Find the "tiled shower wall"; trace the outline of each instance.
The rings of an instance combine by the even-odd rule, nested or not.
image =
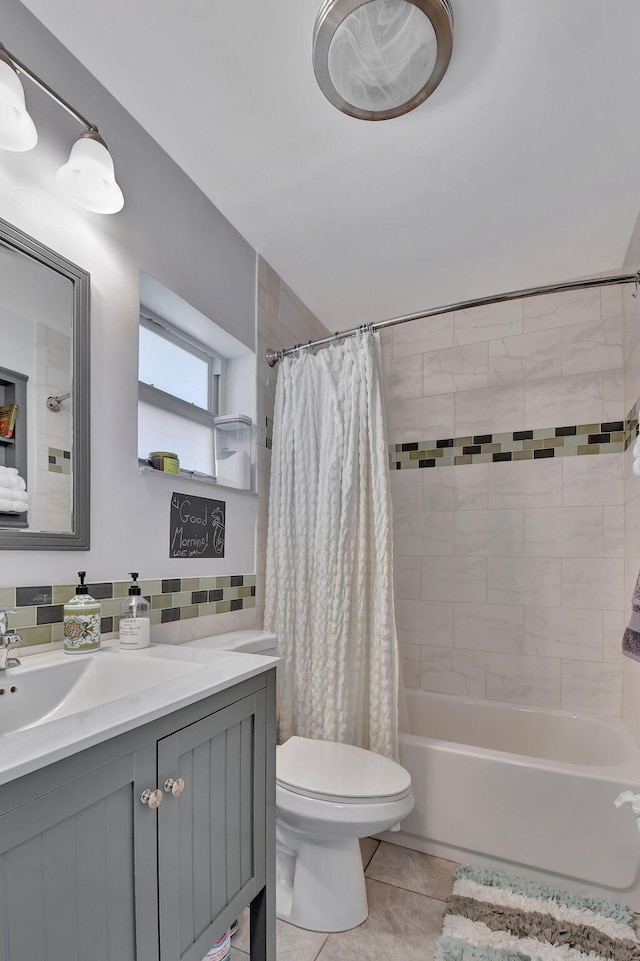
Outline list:
[[[620,714],[623,672],[620,645],[626,607],[624,585],[624,530],[623,455],[617,452],[567,456],[392,470],[398,626],[405,686],[454,694],[611,715]],[[622,288],[612,287],[540,297],[458,312],[394,327],[382,332],[389,441],[393,444],[511,432],[619,422],[638,397],[623,397],[623,345]]]
[[[625,624],[631,611],[631,598],[640,567],[640,479],[634,475],[632,469],[633,457],[631,444],[624,456],[625,531],[624,536],[625,579],[624,584]],[[633,297],[634,289],[628,286],[623,291],[625,386],[625,404],[629,397],[634,398],[640,394],[640,297]],[[640,744],[640,664],[624,656],[623,661],[623,695],[622,716]],[[640,217],[627,256],[627,266],[631,269],[637,269],[640,264]]]

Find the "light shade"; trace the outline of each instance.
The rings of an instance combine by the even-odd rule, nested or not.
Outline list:
[[[72,147],[68,162],[59,169],[56,176],[56,182],[60,191],[68,200],[85,209],[96,213],[109,214],[118,212],[124,205],[123,194],[115,179],[113,160],[102,138],[95,131],[89,131],[80,137]]]
[[[17,73],[11,65],[0,57],[0,148],[13,151],[24,151],[32,149],[37,143],[37,132],[34,124],[26,109],[24,91]]]
[[[313,44],[313,64],[319,86],[330,101],[343,112],[358,119],[379,120],[400,116],[423,102],[437,87],[447,68],[452,52],[452,14],[449,0],[325,0],[316,19]]]

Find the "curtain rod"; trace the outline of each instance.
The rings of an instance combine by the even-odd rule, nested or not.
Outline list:
[[[560,283],[508,292],[481,298],[477,298],[373,323],[363,325],[303,344],[299,344],[279,351],[268,348],[264,357],[271,368],[284,357],[301,349],[308,349],[328,344],[334,341],[355,335],[362,330],[377,330],[416,320],[478,306],[482,306],[547,294],[619,284],[635,283],[636,291],[633,296],[637,296],[640,279],[640,270],[633,273],[614,275],[607,277]]]

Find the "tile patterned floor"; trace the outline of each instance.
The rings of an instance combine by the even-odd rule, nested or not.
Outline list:
[[[398,961],[432,961],[435,941],[440,934],[446,901],[451,890],[453,872],[458,864],[366,837],[361,843],[369,903],[369,916],[363,924],[348,932],[329,934],[307,931],[281,921],[277,921],[277,961]],[[238,931],[232,942],[231,961],[248,961],[249,941],[248,916],[241,917]]]

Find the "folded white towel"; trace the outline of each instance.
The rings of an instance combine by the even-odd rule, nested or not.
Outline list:
[[[26,490],[26,484],[16,468],[11,468],[0,466],[0,487],[21,490]]]
[[[28,504],[24,502],[20,501],[4,499],[0,499],[0,513],[18,514],[27,512],[28,508]]]
[[[28,502],[28,493],[24,490],[19,490],[5,487],[0,483],[0,499],[5,499],[14,500],[18,502]]]

